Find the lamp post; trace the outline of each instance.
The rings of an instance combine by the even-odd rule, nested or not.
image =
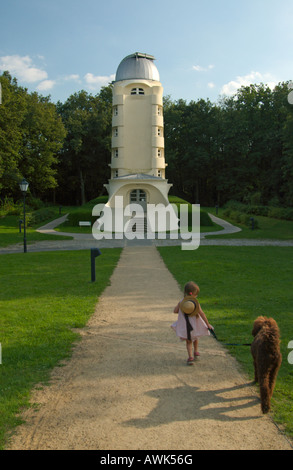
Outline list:
[[[24,253],[28,252],[27,251],[26,238],[26,228],[25,209],[25,199],[27,191],[29,184],[25,179],[23,179],[20,184],[20,188],[22,192],[24,199],[23,211],[24,215],[23,219],[24,227]]]

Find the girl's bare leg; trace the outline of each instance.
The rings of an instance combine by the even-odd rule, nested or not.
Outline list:
[[[198,353],[198,339],[196,339],[196,341],[195,339],[193,343],[194,347],[194,353],[195,357],[197,354],[195,353]]]
[[[189,359],[190,358],[193,357],[192,345],[192,341],[190,340],[186,340],[186,346],[188,354]]]

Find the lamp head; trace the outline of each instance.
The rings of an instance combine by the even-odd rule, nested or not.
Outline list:
[[[20,183],[20,188],[23,193],[26,193],[28,188],[29,184],[24,178]]]

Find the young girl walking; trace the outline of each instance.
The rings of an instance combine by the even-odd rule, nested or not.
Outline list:
[[[186,346],[188,354],[187,364],[191,366],[194,362],[194,357],[200,355],[198,351],[198,338],[201,336],[206,336],[210,335],[209,329],[214,329],[209,323],[197,299],[199,293],[199,289],[198,285],[191,281],[184,286],[184,298],[180,300],[176,307],[174,309],[174,313],[178,314],[178,318],[176,322],[171,325],[171,327],[179,338],[186,341]],[[194,355],[193,352],[193,347],[194,349]]]

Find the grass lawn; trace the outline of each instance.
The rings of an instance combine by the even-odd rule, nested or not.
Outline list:
[[[50,371],[60,360],[70,356],[73,342],[80,337],[73,329],[83,327],[94,311],[98,298],[107,285],[120,256],[121,249],[104,249],[96,261],[96,282],[91,283],[90,253],[86,251],[14,254],[0,255],[0,277],[1,281],[0,302],[0,341],[2,348],[2,363],[0,367],[0,449],[4,447],[7,435],[20,421],[16,414],[24,407],[28,406],[31,388],[36,384],[41,382],[45,383],[49,376]]]
[[[196,251],[182,251],[180,247],[161,247],[159,251],[167,266],[182,288],[187,281],[193,280],[199,284],[200,290],[199,300],[210,323],[214,326],[218,339],[224,342],[251,343],[252,339],[251,333],[253,322],[257,316],[262,315],[275,318],[281,331],[281,346],[283,361],[280,369],[272,402],[273,417],[276,422],[282,424],[289,436],[293,439],[293,365],[288,363],[288,343],[293,340],[293,325],[292,316],[293,294],[292,284],[293,274],[293,247],[239,247],[202,246]],[[226,346],[237,359],[251,379],[253,381],[253,366],[249,347],[241,346]]]
[[[23,227],[21,233],[19,233],[19,216],[10,215],[0,218],[0,247],[4,247],[15,244],[19,243],[23,243]],[[53,235],[42,234],[34,231],[39,227],[50,221],[48,220],[42,224],[38,224],[38,226],[28,227],[26,231],[27,237],[27,244],[37,241],[47,240],[51,240],[72,239],[72,237],[69,237],[58,235],[57,236]],[[59,217],[56,209],[56,215],[54,219]]]
[[[217,217],[222,218],[226,220],[232,224],[242,229],[241,231],[236,233],[227,235],[207,236],[207,238],[233,238],[264,239],[268,239],[289,240],[293,240],[293,221],[283,220],[260,216],[255,216],[259,224],[259,228],[254,230],[238,223],[223,216],[224,209],[219,208],[218,211]],[[205,211],[210,213],[216,215],[216,208],[204,208]]]

